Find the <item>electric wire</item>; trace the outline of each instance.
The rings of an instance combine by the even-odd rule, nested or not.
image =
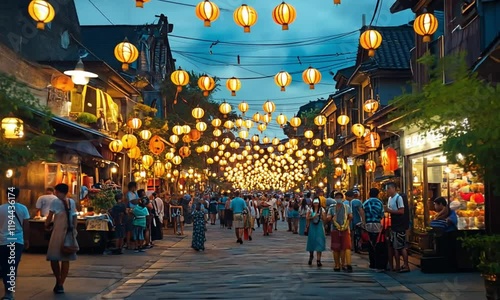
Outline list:
[[[93,7],[112,25],[116,25],[99,9],[99,8],[94,4],[92,0],[88,0]]]

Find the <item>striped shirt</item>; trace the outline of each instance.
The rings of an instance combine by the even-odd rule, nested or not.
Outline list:
[[[384,210],[383,203],[377,198],[370,198],[363,203],[363,208],[365,212],[365,217],[366,223],[380,223],[380,222],[384,215]]]

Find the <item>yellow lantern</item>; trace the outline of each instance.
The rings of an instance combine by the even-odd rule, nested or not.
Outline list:
[[[238,135],[241,139],[245,139],[248,138],[249,132],[246,130],[241,130],[243,131],[239,131]]]
[[[285,146],[280,144],[280,146],[279,144],[277,148],[279,149],[277,150],[281,152],[285,151]]]
[[[319,151],[318,150],[316,154],[319,158],[320,157],[324,156],[324,152],[320,150]]]
[[[325,116],[323,115],[319,115],[314,118],[314,123],[320,128],[326,124],[327,120]]]
[[[225,138],[223,138],[222,143],[227,145],[228,144],[232,144],[231,139],[227,137]]]
[[[258,143],[260,139],[259,135],[256,134],[252,136],[251,141],[255,143]]]
[[[127,71],[129,69],[129,65],[137,60],[139,55],[139,52],[135,45],[131,44],[126,38],[125,40],[117,45],[116,46],[114,50],[114,54],[116,59],[122,63],[122,69],[123,71]]]
[[[267,150],[269,153],[273,153],[274,151],[274,147],[270,146],[267,148]]]
[[[208,0],[204,0],[197,5],[195,9],[196,16],[203,21],[204,21],[204,25],[205,27],[209,27],[211,26],[211,22],[215,21],[219,16],[220,12],[218,6],[214,3]]]
[[[213,149],[216,149],[219,145],[220,144],[216,141],[212,141],[210,145]]]
[[[364,135],[365,129],[365,128],[362,124],[356,123],[357,124],[353,124],[351,128],[352,133],[358,138],[360,138]]]
[[[252,128],[254,124],[252,120],[245,120],[244,124],[243,124],[247,129],[251,129]]]
[[[199,107],[197,107],[192,110],[192,115],[195,119],[199,119],[203,118],[204,114],[205,113],[203,109]]]
[[[380,47],[380,46],[382,42],[382,37],[380,33],[376,30],[370,29],[368,29],[361,34],[360,39],[360,43],[361,47],[367,50],[368,50],[368,56],[372,58],[375,54],[375,50]]]
[[[220,129],[216,128],[213,132],[213,135],[216,137],[218,137],[222,135],[222,131]]]
[[[377,111],[379,107],[379,103],[377,100],[373,99],[367,99],[363,105],[363,110],[368,113],[373,113]]]
[[[280,114],[276,119],[277,123],[279,124],[282,129],[284,126],[287,122],[287,117],[284,115],[280,113]]]
[[[274,8],[272,15],[273,19],[277,24],[282,25],[282,30],[288,30],[289,28],[288,26],[295,21],[296,17],[296,12],[295,8],[291,5],[284,2],[282,2],[282,3]]]
[[[127,126],[132,129],[138,129],[142,126],[142,122],[139,118],[135,117],[130,119],[129,119],[127,123]]]
[[[241,88],[241,84],[240,80],[234,77],[232,77],[226,81],[226,86],[229,91],[231,91],[231,95],[234,96],[236,96],[236,92]]]
[[[141,157],[141,153],[140,148],[136,146],[128,150],[127,155],[130,159],[137,159]]]
[[[267,125],[264,123],[260,123],[262,124],[259,124],[257,128],[258,128],[258,129],[261,133],[267,129]]]
[[[311,139],[314,135],[313,131],[309,130],[306,130],[304,133],[304,137],[308,138],[306,139]]]
[[[317,84],[321,81],[322,77],[321,73],[316,69],[311,67],[310,67],[304,71],[302,75],[303,81],[310,86],[310,89],[314,89],[315,88],[315,84]]]
[[[185,134],[189,134],[191,130],[190,126],[188,125],[183,125],[182,128],[182,133]]]
[[[254,8],[245,4],[244,4],[235,10],[233,16],[235,23],[244,28],[244,33],[249,33],[250,31],[250,27],[254,25],[257,21],[258,17],[257,13]]]
[[[203,152],[209,152],[210,150],[210,146],[208,145],[203,145],[202,148]]]
[[[243,117],[248,110],[249,110],[249,106],[247,102],[243,101],[238,105],[238,109],[242,112]]]
[[[375,149],[379,147],[380,145],[380,135],[376,132],[373,131],[371,132],[365,136],[364,141],[366,147],[369,148]]]
[[[218,127],[222,125],[222,121],[220,119],[216,118],[211,121],[212,126],[217,128]]]
[[[50,23],[55,17],[55,10],[51,4],[44,0],[32,0],[28,7],[29,16],[37,22],[37,29],[44,30],[46,23]]]
[[[124,135],[123,135],[121,139],[123,146],[123,148],[128,149],[133,148],[136,146],[137,146],[138,141],[134,134],[126,134]]]
[[[261,114],[260,116],[259,112],[257,112],[253,115],[252,119],[257,123],[261,121]]]
[[[334,143],[334,139],[332,138],[326,138],[324,141],[325,145],[329,147],[331,147]]]
[[[230,104],[224,101],[224,102],[221,103],[219,107],[219,110],[223,115],[225,117],[231,112],[232,108]]]
[[[152,156],[148,155],[144,155],[142,158],[142,164],[147,170],[154,162],[154,160]]]
[[[244,122],[243,119],[240,118],[236,120],[235,123],[234,123],[237,128],[241,128],[242,127]]]
[[[154,175],[157,177],[160,177],[164,175],[165,171],[165,167],[163,163],[159,160],[158,160],[154,163],[153,168]]]
[[[118,153],[118,152],[122,151],[123,147],[123,144],[121,140],[113,140],[109,145],[109,149],[114,153]]]
[[[172,147],[171,150],[165,154],[165,159],[168,160],[172,160],[174,156],[175,149],[174,148],[172,153]]]
[[[344,126],[348,124],[350,120],[350,118],[346,115],[342,114],[344,115],[341,115],[337,118],[337,122],[342,126]]]
[[[202,132],[206,131],[208,127],[206,123],[204,122],[199,122],[197,123],[196,124],[196,129],[201,132]]]
[[[314,146],[319,147],[322,143],[321,139],[317,138],[313,140],[313,144]]]
[[[169,137],[169,141],[173,144],[177,144],[179,141],[179,136],[177,135],[172,135]]]
[[[418,35],[423,36],[423,43],[427,43],[431,41],[431,37],[436,31],[438,27],[438,21],[436,17],[432,14],[430,13],[423,13],[416,18],[413,24],[414,31],[418,34]]]
[[[152,135],[151,131],[147,130],[142,130],[139,134],[142,139],[144,140],[148,140],[150,139]]]
[[[290,124],[296,131],[297,129],[301,124],[301,119],[299,117],[295,116],[290,120]]]
[[[314,162],[316,160],[315,156],[310,156],[309,159],[310,162]]]
[[[191,155],[191,151],[189,147],[185,146],[184,146],[179,149],[179,153],[182,158],[185,158]],[[173,160],[174,164],[176,163]],[[174,158],[175,160],[175,157]]]
[[[203,75],[199,77],[198,84],[199,88],[203,91],[203,96],[207,97],[211,91],[215,88],[215,82],[213,78],[207,75]],[[209,0],[205,0],[207,1]]]
[[[178,125],[176,125],[172,128],[172,132],[176,135],[181,135],[183,134],[183,130],[182,126]]]
[[[213,164],[214,162],[215,161],[211,158],[207,158],[206,162],[208,163],[206,164]]]
[[[232,130],[230,129],[234,128],[234,122],[233,122],[230,120],[229,120],[224,123],[224,127],[229,130]]]
[[[7,117],[3,119],[2,118],[2,122],[1,126],[3,133],[4,138],[9,139],[19,139],[23,137],[24,135],[24,130],[23,121],[20,119],[12,117]]]
[[[278,146],[280,144],[280,140],[279,139],[275,137],[276,138],[273,138],[271,143],[276,146],[277,144]]]
[[[376,168],[376,164],[375,161],[368,159],[365,163],[365,168],[366,172],[375,172]]]
[[[178,92],[182,91],[182,87],[187,85],[188,84],[190,79],[189,74],[185,71],[180,68],[182,67],[179,67],[177,71],[172,72],[171,76],[171,80],[177,87],[177,92]]]
[[[280,71],[282,72],[277,73],[274,78],[276,85],[277,85],[281,87],[281,91],[285,91],[286,90],[286,86],[290,85],[292,81],[292,77],[291,76],[288,72],[284,71]]]
[[[180,165],[182,163],[182,159],[181,157],[176,155],[176,157],[175,155],[172,159],[172,163],[176,165]]]
[[[268,100],[263,104],[263,109],[266,113],[270,115],[271,114],[275,111],[276,107],[274,103],[272,101]],[[265,122],[268,123],[270,122]]]
[[[136,7],[138,8],[142,8],[144,7],[144,3],[151,1],[149,0],[136,0]]]
[[[265,144],[269,144],[271,142],[269,138],[266,136],[262,139],[262,143]]]

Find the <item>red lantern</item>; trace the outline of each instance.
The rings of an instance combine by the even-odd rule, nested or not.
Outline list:
[[[201,137],[201,133],[197,129],[193,129],[189,132],[189,136],[191,140],[191,141],[195,142],[199,140]]]
[[[385,151],[387,156],[388,162],[388,164],[387,169],[390,171],[394,171],[398,169],[399,168],[398,163],[397,153],[395,149],[391,147],[388,147]]]
[[[165,149],[165,145],[159,136],[156,135],[150,139],[149,148],[149,149],[153,154],[158,155],[162,153]]]
[[[191,152],[190,148],[186,146],[184,146],[179,149],[179,154],[182,158],[186,158],[186,157],[190,156]]]
[[[365,163],[365,171],[368,172],[375,172],[376,166],[376,165],[375,161],[371,160],[367,160]]]

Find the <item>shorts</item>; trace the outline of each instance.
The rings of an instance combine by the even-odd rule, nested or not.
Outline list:
[[[125,237],[125,225],[121,224],[122,225],[116,225],[115,228],[114,234],[114,238],[119,239],[121,239]]]
[[[343,231],[332,230],[330,234],[331,236],[331,250],[334,251],[340,251],[351,250],[351,235],[349,230]]]
[[[233,227],[236,228],[244,228],[243,215],[241,214],[234,214],[233,217]]]
[[[393,249],[398,250],[400,250],[406,248],[406,231],[391,231],[390,233],[389,240]]]
[[[134,226],[133,231],[133,240],[136,241],[140,241],[144,240],[144,232],[145,228],[141,226]]]
[[[128,216],[125,224],[125,228],[126,232],[133,232],[134,225],[133,224],[133,216]]]

